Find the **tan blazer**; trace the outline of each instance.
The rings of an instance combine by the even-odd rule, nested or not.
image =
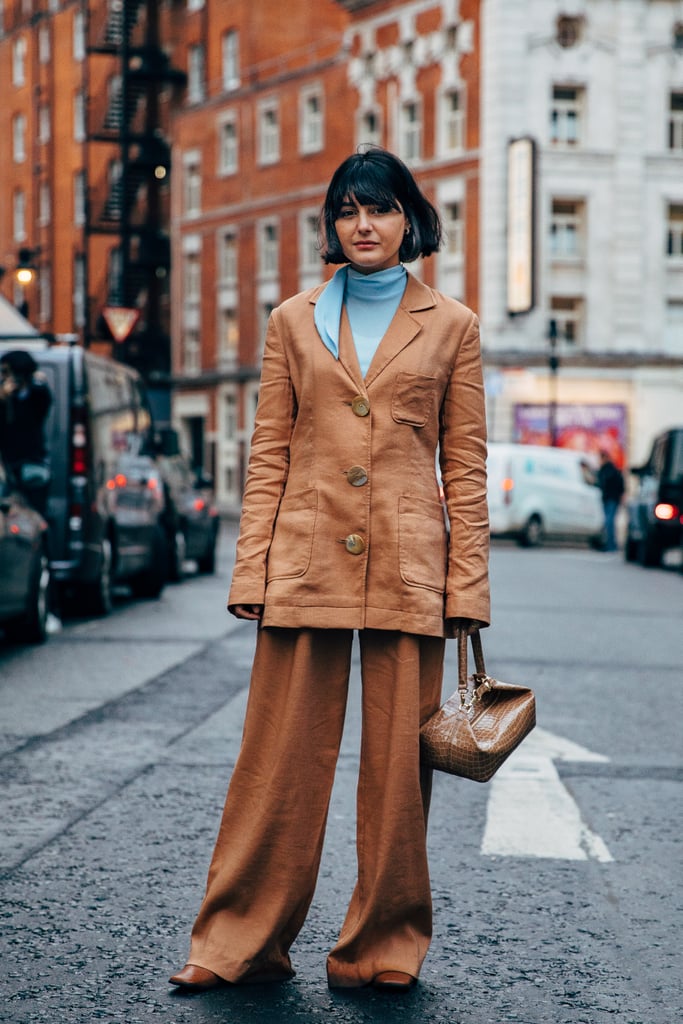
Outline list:
[[[323,286],[296,295],[274,310],[268,326],[258,404],[229,604],[264,604],[264,626],[389,629],[436,636],[453,635],[444,619],[464,616],[489,623],[488,551],[489,537],[486,492],[486,424],[477,317],[465,306],[431,289],[410,275],[400,304],[363,380],[345,310],[342,315],[339,361],[325,348],[314,326],[313,306]],[[435,474],[437,444],[450,528],[447,532]]]

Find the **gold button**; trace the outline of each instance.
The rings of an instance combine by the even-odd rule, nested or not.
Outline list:
[[[360,487],[366,484],[368,480],[368,475],[366,470],[360,466],[352,466],[346,473],[349,484],[356,487]]]
[[[365,549],[365,543],[362,537],[357,534],[349,534],[345,540],[345,545],[348,552],[354,555],[358,555],[363,553]]]
[[[353,413],[360,417],[366,417],[370,411],[370,405],[369,401],[365,396],[357,395],[352,399],[351,406]]]

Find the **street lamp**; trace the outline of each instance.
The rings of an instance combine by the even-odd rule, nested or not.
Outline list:
[[[28,303],[26,289],[34,281],[36,270],[34,261],[39,253],[39,249],[20,248],[18,252],[17,266],[15,272],[16,281],[21,285],[22,291],[22,301],[18,309],[24,317],[28,318]]]
[[[556,353],[558,334],[557,323],[556,319],[550,319],[548,327],[549,353],[548,357],[549,377],[548,433],[550,446],[557,447],[557,376],[559,365],[559,359]]]

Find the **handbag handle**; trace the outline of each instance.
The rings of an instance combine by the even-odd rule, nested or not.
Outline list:
[[[468,680],[468,631],[460,626],[457,631],[458,651],[458,690],[460,695],[461,705],[467,703]],[[475,689],[488,679],[485,665],[480,633],[478,629],[469,635],[475,662],[475,671],[474,675]]]

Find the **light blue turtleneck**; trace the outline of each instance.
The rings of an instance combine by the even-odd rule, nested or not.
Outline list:
[[[338,359],[339,326],[342,305],[346,304],[348,316],[362,374],[366,374],[378,346],[397,310],[406,285],[407,273],[401,264],[366,276],[346,266],[337,271],[320,296],[315,307],[315,323],[322,340],[331,353]]]

